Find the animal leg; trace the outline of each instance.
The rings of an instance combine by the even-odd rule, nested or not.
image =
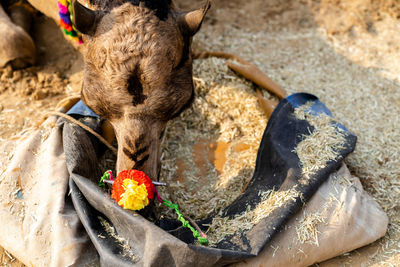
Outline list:
[[[14,69],[26,67],[26,66],[34,63],[35,59],[35,47],[34,43],[32,39],[26,31],[19,26],[14,24],[0,5],[0,67],[10,64]]]
[[[33,7],[24,1],[21,0],[16,2],[7,8],[7,12],[13,23],[25,30],[25,32],[29,33],[30,31],[33,20],[33,15],[35,11],[34,11]]]

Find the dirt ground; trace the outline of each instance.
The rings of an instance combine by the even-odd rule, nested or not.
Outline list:
[[[215,0],[213,6],[204,23],[201,31],[194,40],[194,49],[199,50],[222,50],[235,53],[256,64],[275,81],[291,93],[303,91],[315,94],[332,110],[336,118],[357,135],[359,139],[356,150],[346,161],[352,173],[360,178],[366,191],[370,193],[388,214],[390,221],[389,229],[385,237],[368,246],[319,264],[319,266],[400,266],[400,161],[399,157],[400,137],[400,84],[400,67],[397,63],[400,58],[400,2],[396,0],[381,1],[377,0],[291,0],[287,1],[273,0]],[[32,33],[37,47],[38,61],[36,66],[14,72],[9,68],[0,69],[0,142],[14,139],[17,134],[38,125],[48,111],[53,110],[59,100],[67,96],[79,93],[82,79],[82,57],[64,37],[56,24],[45,16],[37,15]],[[11,256],[1,250],[0,255],[0,266],[24,266]],[[182,9],[199,7],[200,1],[178,1]]]

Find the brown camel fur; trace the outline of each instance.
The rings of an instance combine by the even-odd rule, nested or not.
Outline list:
[[[160,170],[160,144],[167,122],[189,106],[193,98],[191,43],[192,36],[198,31],[205,15],[210,6],[209,2],[201,9],[191,12],[180,12],[171,0],[90,0],[93,10],[85,7],[77,1],[73,1],[74,24],[84,35],[84,78],[82,90],[82,98],[88,106],[100,115],[110,121],[114,128],[118,143],[117,172],[132,168],[144,171],[152,178],[157,178]],[[29,0],[30,4],[53,19],[58,20],[57,1],[37,0]]]
[[[102,11],[92,11],[75,2],[74,7],[76,26],[85,34],[86,48],[84,54],[85,64],[82,97],[86,104],[103,117],[109,119],[115,130],[118,143],[117,172],[127,169],[136,169],[145,171],[150,177],[157,178],[160,170],[160,144],[167,122],[176,116],[191,104],[194,95],[192,75],[191,38],[198,30],[206,12],[210,6],[209,1],[204,8],[191,12],[178,12],[172,3],[157,10],[146,7],[146,3],[141,1],[136,6],[130,2],[119,1],[117,4],[104,1]]]
[[[171,0],[88,0],[92,9],[86,8],[77,1],[73,1],[74,17],[74,24],[85,36],[84,56],[85,63],[82,99],[96,112],[109,120],[114,127],[119,145],[117,164],[117,171],[133,168],[143,170],[152,177],[157,177],[160,170],[160,144],[167,121],[178,115],[183,109],[189,106],[193,98],[191,38],[197,32],[210,5],[209,0],[204,8],[191,12],[180,12]],[[280,99],[285,96],[286,92],[267,77],[255,66],[234,55],[218,52],[198,54],[198,58],[212,56],[234,59],[245,65],[228,63],[229,67],[254,82],[276,94]],[[53,19],[58,20],[58,9],[55,1],[29,0],[32,5]],[[269,118],[275,106],[275,102],[264,99],[258,90],[259,101]],[[30,23],[24,23],[24,17],[17,11],[13,21],[19,20],[21,28],[26,28]],[[0,12],[0,19],[7,16]]]
[[[176,116],[192,103],[194,94],[193,90],[191,44],[192,36],[197,32],[210,5],[209,0],[204,8],[190,12],[179,11],[171,0],[90,0],[92,9],[86,8],[77,1],[73,1],[74,17],[74,24],[84,35],[83,55],[85,64],[82,91],[82,98],[88,106],[100,115],[110,121],[114,128],[118,143],[117,172],[133,168],[143,171],[153,178],[157,178],[160,170],[160,144],[167,122]],[[53,19],[58,20],[56,1],[29,0],[30,4]]]

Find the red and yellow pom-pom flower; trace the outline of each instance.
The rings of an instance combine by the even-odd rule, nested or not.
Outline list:
[[[136,170],[125,170],[120,172],[117,177],[113,184],[112,189],[112,193],[111,197],[117,201],[117,203],[125,209],[138,210],[142,209],[149,204],[149,200],[153,199],[154,186],[151,180],[144,172]]]

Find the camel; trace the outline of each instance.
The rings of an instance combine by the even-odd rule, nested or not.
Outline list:
[[[189,12],[178,10],[173,1],[169,0],[152,1],[148,0],[92,0],[90,9],[77,1],[72,1],[74,26],[83,34],[84,43],[82,51],[84,62],[84,75],[81,94],[82,100],[93,110],[112,124],[118,143],[117,163],[116,168],[118,173],[126,169],[135,169],[143,171],[150,177],[157,179],[160,169],[160,145],[167,122],[178,115],[191,104],[194,96],[194,89],[192,77],[192,58],[191,47],[192,37],[197,33],[210,6],[210,0],[200,9]],[[6,31],[11,32],[14,28],[22,35],[14,40],[16,47],[23,45],[25,54],[18,54],[19,58],[28,59],[28,63],[33,63],[35,57],[29,57],[29,53],[34,49],[33,41],[22,32],[22,28],[13,24],[4,11],[0,10],[1,20],[5,21]],[[53,19],[59,21],[57,1],[39,0],[28,0],[31,5]]]
[[[206,53],[194,54],[191,50],[192,37],[197,33],[211,4],[208,0],[202,8],[192,11],[180,11],[172,0],[89,0],[90,9],[76,0],[72,1],[73,24],[83,36],[84,44],[80,47],[84,60],[84,76],[81,93],[82,100],[99,115],[108,120],[113,127],[118,142],[117,161],[116,167],[117,173],[127,169],[135,169],[143,171],[153,179],[157,179],[161,168],[160,157],[160,147],[164,131],[168,121],[176,117],[192,103],[194,96],[192,73],[192,57],[202,58],[213,56],[233,59],[241,64],[228,63],[229,67],[263,87],[268,88],[281,99],[285,96],[285,91],[274,83],[253,65],[236,56],[225,53]],[[17,3],[8,7],[11,20],[0,6],[0,35],[6,36],[0,43],[0,65],[11,64],[14,68],[23,67],[34,62],[35,49],[32,39],[26,33],[30,25],[29,18],[29,6],[22,0],[9,0]],[[40,0],[29,0],[29,4],[54,20],[59,21],[59,8],[56,1]],[[264,99],[258,89],[257,94],[261,105],[269,118],[277,103]]]

